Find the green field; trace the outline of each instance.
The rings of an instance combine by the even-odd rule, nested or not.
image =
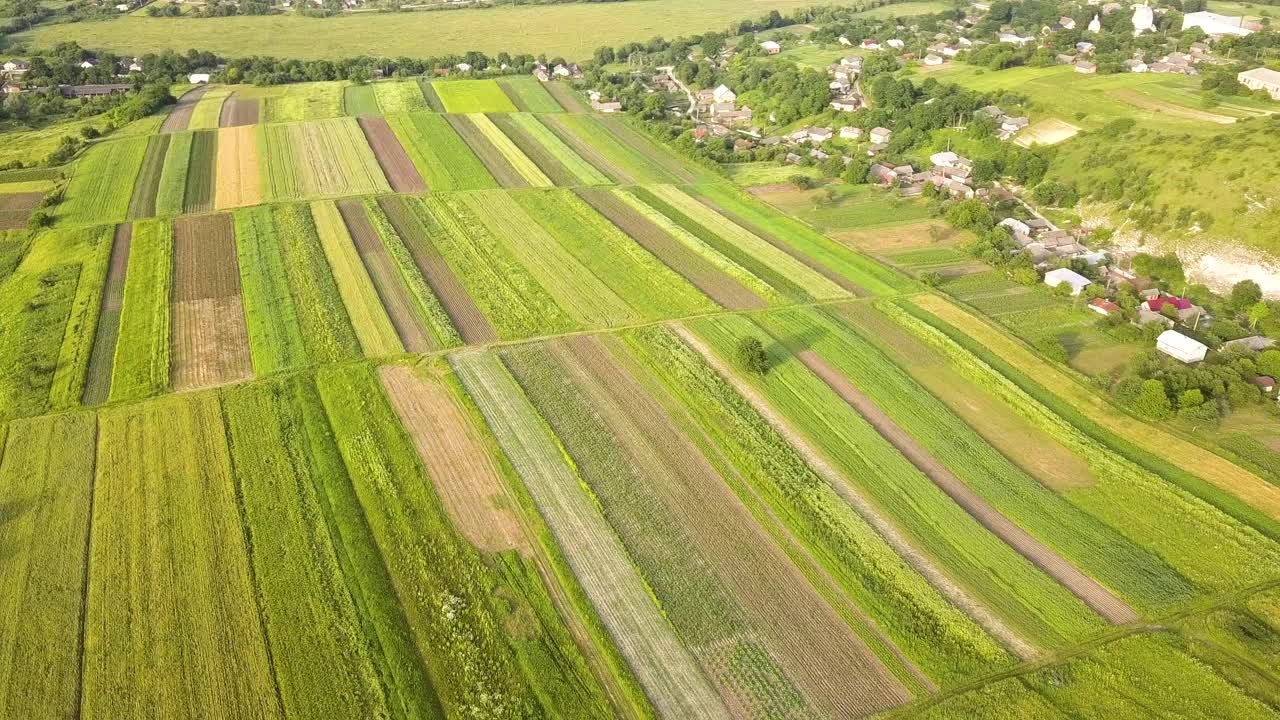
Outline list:
[[[442,116],[430,113],[415,113],[411,115],[389,117],[388,121],[413,163],[430,188],[436,190],[466,190],[495,188],[499,185],[469,147]]]
[[[433,89],[442,102],[446,111],[452,113],[514,112],[517,108],[495,80],[461,80],[459,81],[443,81],[431,83]]]

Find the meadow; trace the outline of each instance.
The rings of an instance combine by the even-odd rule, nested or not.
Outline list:
[[[568,112],[562,96],[524,78],[492,83],[393,81],[208,92],[192,99],[188,126],[96,142],[75,164],[53,228],[0,233],[0,579],[0,707],[6,715],[145,717],[199,705],[218,715],[269,718],[578,718],[1091,717],[1278,717],[1280,498],[1272,465],[1225,426],[1215,446],[1128,416],[1095,392],[1081,373],[1041,358],[1032,343],[1046,333],[1074,333],[1080,310],[975,269],[945,232],[935,240],[918,205],[845,189],[831,208],[766,185],[748,192],[672,153],[619,118]],[[935,293],[906,273],[961,268]],[[226,103],[261,103],[257,122]]]

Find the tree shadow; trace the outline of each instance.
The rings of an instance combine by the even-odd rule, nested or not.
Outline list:
[[[780,361],[792,355],[808,350],[829,332],[823,327],[807,326],[785,334],[773,337],[771,343],[766,346],[769,357]]]

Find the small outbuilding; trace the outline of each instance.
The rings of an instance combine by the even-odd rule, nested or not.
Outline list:
[[[765,53],[771,55],[775,55],[780,53],[782,48],[779,43],[770,40],[762,42],[760,46]]]
[[[1156,348],[1161,352],[1182,362],[1189,364],[1200,362],[1204,360],[1208,350],[1207,346],[1192,338],[1173,330],[1165,330],[1158,338]]]
[[[1092,284],[1089,279],[1067,268],[1060,268],[1047,272],[1043,282],[1050,287],[1056,287],[1065,283],[1071,287],[1071,295],[1075,296],[1080,294],[1086,287]]]
[[[1276,388],[1276,380],[1269,376],[1257,376],[1252,382],[1261,389],[1261,391],[1268,394],[1274,392]]]

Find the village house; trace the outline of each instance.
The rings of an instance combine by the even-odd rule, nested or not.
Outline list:
[[[100,64],[100,61],[95,58],[90,58],[81,61],[78,65],[79,68],[84,69],[92,69],[96,67]]]
[[[1272,99],[1280,100],[1280,72],[1266,68],[1256,68],[1238,74],[1237,79],[1240,83],[1253,90],[1265,90]]]
[[[1069,30],[1074,30],[1076,26],[1076,22],[1070,17],[1063,16],[1059,18],[1058,24],[1063,28]]]
[[[841,139],[854,140],[861,138],[863,132],[860,128],[849,126],[840,128],[839,135]]]
[[[12,59],[4,63],[3,68],[4,72],[11,77],[21,76],[27,73],[30,69],[30,63],[24,60],[18,59]]]
[[[797,154],[793,153],[788,153],[785,158],[786,162],[793,165],[799,165],[803,160],[801,156]]]
[[[1193,322],[1204,314],[1204,310],[1187,299],[1174,296],[1159,296],[1146,299],[1139,307],[1140,315],[1149,314],[1165,318],[1165,306],[1172,308],[1178,320],[1185,323]]]
[[[74,99],[109,96],[130,91],[133,87],[128,84],[99,84],[95,85],[59,85],[58,89],[63,98]]]
[[[1221,37],[1227,35],[1244,36],[1250,34],[1251,30],[1245,27],[1244,18],[1239,16],[1228,16],[1206,11],[1186,13],[1183,18],[1182,31],[1194,27],[1199,28],[1208,35],[1215,37]]]
[[[1095,49],[1095,44],[1085,41],[1075,43],[1075,48],[1079,54],[1091,54]]]
[[[2,86],[0,86],[0,92],[5,95],[16,94],[20,94],[24,92],[24,89],[20,86],[11,82],[7,82]]]
[[[1057,287],[1064,284],[1068,285],[1071,289],[1071,295],[1075,296],[1080,294],[1085,288],[1092,284],[1089,279],[1067,268],[1059,268],[1046,273],[1044,279],[1044,283],[1050,287]]]
[[[1275,391],[1276,387],[1276,380],[1269,376],[1257,376],[1251,382],[1258,387],[1264,393],[1269,394]]]
[[[1010,217],[1000,221],[999,226],[1008,228],[1015,239],[1020,241],[1024,239],[1029,243],[1032,236],[1031,228],[1025,223],[1015,218]],[[1020,242],[1022,245],[1028,244]]]
[[[848,46],[852,46],[852,43],[847,36],[841,35],[838,39],[838,41],[841,45]]]
[[[1193,364],[1204,360],[1208,350],[1207,346],[1187,336],[1172,330],[1167,330],[1158,337],[1156,346],[1157,350],[1186,364]]]
[[[892,132],[888,129],[881,127],[875,127],[869,133],[869,139],[872,144],[888,144],[891,140]]]
[[[893,48],[897,49],[901,49],[905,47],[905,42],[900,39],[895,38],[888,40],[886,44]]]
[[[1074,65],[1077,60],[1077,56],[1068,54],[1055,54],[1055,59],[1059,64],[1068,65]]]
[[[888,143],[871,143],[868,147],[866,153],[868,157],[874,157],[888,148]]]
[[[809,156],[812,158],[820,162],[829,159],[830,155],[822,150],[816,148],[809,151]]]
[[[780,53],[782,48],[780,44],[774,41],[765,41],[759,44],[761,48],[767,55],[775,55]]]
[[[1147,72],[1149,68],[1147,64],[1141,60],[1135,59],[1125,60],[1123,64],[1128,71],[1131,72],[1140,73]]]
[[[541,82],[549,82],[551,78],[545,67],[536,67],[533,72],[534,77]]]
[[[1094,298],[1088,305],[1089,309],[1104,316],[1109,316],[1121,312],[1121,307],[1114,302],[1101,298]]]
[[[807,135],[809,140],[817,143],[824,142],[831,139],[835,133],[829,128],[809,128],[807,131]]]
[[[1277,344],[1276,340],[1263,336],[1256,335],[1226,342],[1221,345],[1220,350],[1224,352],[1232,351],[1233,352],[1261,352],[1271,348]]]
[[[1034,42],[1035,38],[1029,36],[1025,38],[1014,33],[1002,32],[999,35],[999,42],[1012,44],[1021,46],[1029,43]]]
[[[854,95],[851,95],[834,98],[830,104],[833,109],[843,112],[856,112],[861,106],[861,97]]]
[[[598,112],[605,113],[615,113],[620,112],[624,109],[622,103],[617,101],[610,101],[592,100],[591,105],[592,109]]]
[[[887,186],[894,185],[898,179],[898,174],[894,171],[893,167],[883,163],[878,163],[871,166],[869,173],[869,179],[875,183]]]
[[[878,50],[882,47],[879,42],[873,39],[867,39],[861,42],[861,47],[865,50]]]
[[[923,60],[923,64],[927,66],[941,66],[944,62],[944,58],[938,55],[932,53],[928,53]]]

